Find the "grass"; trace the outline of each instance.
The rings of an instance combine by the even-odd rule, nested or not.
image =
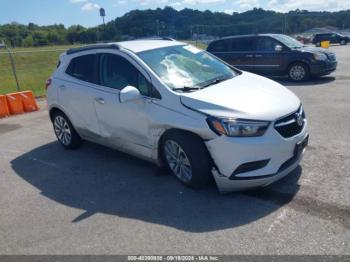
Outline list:
[[[73,46],[46,46],[48,47],[18,48],[12,50],[18,79],[21,90],[32,90],[36,96],[41,96],[45,95],[45,81],[50,77],[57,65],[59,55]],[[5,49],[0,49],[0,94],[4,94],[17,91],[13,74],[9,57]]]
[[[185,42],[194,46],[195,46],[200,49],[206,50],[207,46],[207,45],[199,41],[185,40],[182,41]]]
[[[73,46],[47,46],[43,47],[21,48],[12,49],[16,68],[17,76],[21,90],[32,90],[36,96],[42,96],[46,94],[45,86],[45,82],[51,75],[55,69],[58,61],[59,55]],[[0,94],[4,94],[17,91],[16,84],[11,67],[11,64],[7,53],[5,49],[0,49]],[[183,41],[205,50],[206,46],[203,43],[194,41]]]

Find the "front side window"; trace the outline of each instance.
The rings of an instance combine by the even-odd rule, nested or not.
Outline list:
[[[286,46],[293,49],[300,48],[302,48],[304,45],[295,39],[289,36],[280,34],[276,34],[278,35],[273,35],[273,39],[274,38],[282,43]]]
[[[80,80],[88,82],[95,83],[95,79],[94,75],[95,71],[95,61],[96,55],[92,54],[90,55],[83,55],[72,59],[66,71],[67,74],[71,76]]]
[[[257,47],[256,45],[257,51],[264,52],[275,52],[276,46],[280,44],[275,40],[271,38],[267,37],[259,37],[257,40]]]
[[[106,53],[107,54],[100,54],[99,72],[100,84],[107,87],[120,90],[127,86],[131,86],[135,87],[139,90],[142,95],[146,96],[150,96],[150,85],[143,75],[128,61],[124,58],[120,56]]]
[[[209,85],[235,77],[238,73],[227,65],[208,53],[188,45],[181,46],[173,46],[145,51],[138,53],[138,55],[161,79],[169,88],[174,89],[203,88],[208,87]]]

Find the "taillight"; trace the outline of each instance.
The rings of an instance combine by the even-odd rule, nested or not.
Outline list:
[[[46,89],[46,91],[51,84],[52,82],[52,79],[50,78],[46,80],[45,85]]]

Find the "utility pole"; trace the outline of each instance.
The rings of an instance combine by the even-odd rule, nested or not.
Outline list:
[[[159,21],[157,18],[156,22],[156,26],[157,36],[160,36]]]
[[[1,44],[0,43],[0,48],[3,48],[7,50],[11,64],[12,69],[13,73],[13,75],[15,79],[17,90],[18,91],[22,90],[20,88],[19,82],[17,76],[15,64],[12,53],[11,49],[8,47],[6,45],[3,40]]]
[[[287,35],[287,13],[285,13],[284,16],[284,31],[283,29],[285,35],[286,33]]]

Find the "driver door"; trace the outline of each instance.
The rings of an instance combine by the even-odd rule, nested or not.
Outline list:
[[[254,57],[256,65],[256,72],[265,75],[270,75],[274,76],[280,74],[280,72],[284,71],[284,68],[287,63],[287,59],[288,55],[286,54],[287,50],[283,49],[278,51],[276,50],[276,46],[280,46],[284,48],[281,43],[270,37],[263,37],[258,37],[256,41],[256,51]]]
[[[100,134],[103,140],[119,148],[129,151],[136,151],[144,155],[146,151],[152,148],[151,142],[149,139],[149,128],[151,120],[150,116],[155,109],[150,96],[151,86],[145,76],[147,74],[141,69],[127,59],[123,54],[117,55],[114,53],[99,53],[99,87],[95,94],[94,101],[95,107],[100,128]],[[120,91],[127,86],[132,86],[137,88],[143,96],[138,100],[122,102],[120,100]]]

